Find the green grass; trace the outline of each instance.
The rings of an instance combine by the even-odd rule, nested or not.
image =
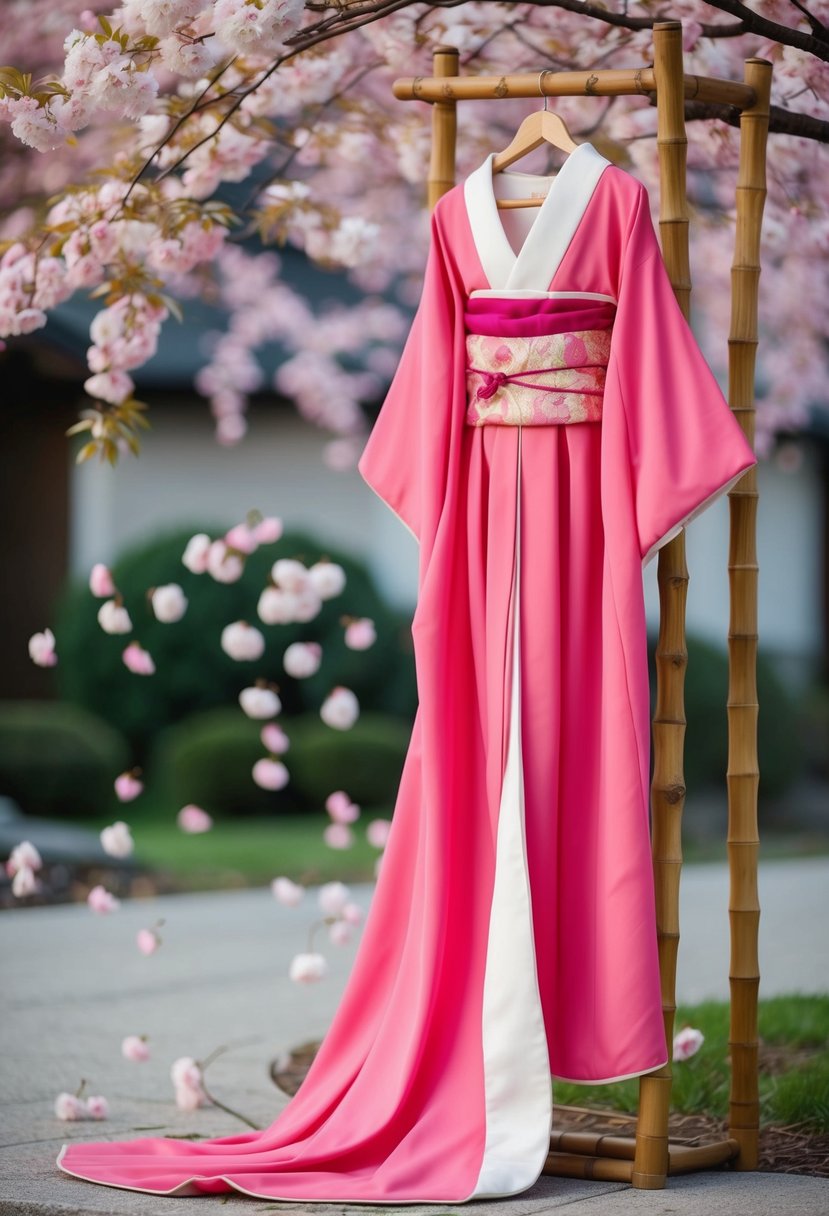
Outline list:
[[[812,1131],[829,1131],[829,996],[792,995],[760,1001],[759,1034],[761,1045],[760,1087],[761,1119],[764,1124],[802,1123]],[[684,1113],[705,1113],[722,1117],[727,1116],[730,1079],[728,1060],[729,1006],[724,1002],[707,1002],[694,1006],[681,1006],[677,1009],[676,1028],[689,1024],[701,1030],[706,1038],[697,1054],[685,1062],[673,1062],[672,1109]],[[610,1108],[615,1110],[636,1111],[638,1102],[638,1079],[604,1086],[587,1086],[561,1082],[554,1083],[554,1100],[559,1104]],[[764,1067],[764,1050],[772,1064]]]

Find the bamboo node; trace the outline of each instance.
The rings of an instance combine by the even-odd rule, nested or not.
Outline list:
[[[591,74],[585,82],[585,95],[596,95],[596,87],[599,82],[599,77],[595,74]]]
[[[509,89],[504,76],[502,76],[494,90],[494,95],[500,99],[509,95]]]

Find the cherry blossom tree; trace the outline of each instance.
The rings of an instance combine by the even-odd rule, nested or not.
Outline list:
[[[774,432],[802,427],[810,405],[821,403],[827,373],[825,272],[829,223],[822,201],[829,195],[829,4],[824,0],[624,2],[412,3],[388,0],[124,0],[120,8],[19,1],[2,9],[13,66],[0,69],[0,124],[7,156],[0,177],[0,332],[10,338],[42,327],[50,310],[77,291],[87,291],[102,303],[91,325],[86,387],[93,403],[72,430],[85,433],[78,459],[137,451],[146,408],[135,397],[131,373],[153,356],[161,327],[197,293],[218,294],[230,313],[226,332],[216,337],[196,387],[209,399],[219,442],[238,443],[246,432],[246,396],[266,385],[256,351],[275,340],[288,350],[273,385],[333,436],[326,453],[331,465],[353,465],[367,432],[365,402],[381,397],[407,327],[404,307],[416,298],[427,238],[422,186],[428,149],[428,106],[392,102],[391,83],[397,75],[429,72],[431,47],[445,42],[459,47],[463,71],[586,70],[649,61],[654,20],[682,19],[687,71],[740,79],[744,57],[762,55],[775,64],[761,304],[759,452],[769,452]],[[715,370],[724,366],[738,135],[735,114],[725,106],[687,103],[696,323],[704,348]],[[641,177],[657,198],[655,108],[646,98],[558,99],[555,105],[574,133]],[[356,307],[315,312],[284,280],[279,254],[250,245],[257,234],[264,246],[289,243],[321,265],[341,267],[366,296]],[[532,103],[462,104],[459,172],[467,172],[508,136]],[[227,183],[246,183],[242,204],[226,201]]]

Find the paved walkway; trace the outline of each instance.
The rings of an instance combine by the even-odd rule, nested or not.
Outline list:
[[[82,905],[20,909],[0,915],[2,1049],[0,1073],[0,1214],[180,1216],[224,1204],[234,1210],[332,1213],[349,1209],[328,1205],[272,1203],[241,1196],[185,1198],[157,1197],[90,1184],[61,1173],[54,1163],[62,1142],[77,1139],[123,1139],[145,1134],[221,1136],[241,1130],[242,1125],[215,1107],[182,1114],[174,1106],[169,1066],[178,1055],[204,1057],[224,1043],[234,1047],[209,1066],[208,1081],[216,1096],[265,1127],[286,1102],[269,1080],[268,1064],[282,1051],[324,1034],[344,986],[355,947],[323,947],[333,966],[327,979],[314,987],[297,987],[286,976],[288,961],[303,945],[313,906],[285,909],[262,890],[165,897],[124,903],[118,913],[99,918]],[[520,1216],[580,1203],[584,1216],[650,1213],[821,1216],[829,1211],[829,1182],[803,1177],[724,1171],[670,1179],[667,1191],[646,1193],[613,1184],[544,1177],[533,1190],[501,1202],[476,1202],[472,1211]],[[768,862],[761,868],[762,993],[829,991],[829,945],[825,931],[829,878],[829,858],[797,862]],[[688,866],[683,877],[683,914],[678,987],[681,1001],[727,995],[727,876],[723,866]],[[82,1076],[88,1079],[87,1093],[104,1093],[112,1111],[106,1122],[61,1123],[51,1107],[59,1090],[75,1091]],[[134,932],[164,916],[164,947],[153,957],[140,956],[134,945]],[[126,1033],[148,1034],[153,1056],[146,1064],[131,1064],[120,1056],[120,1041]],[[371,888],[353,888],[357,901],[367,908]],[[453,1210],[442,1205],[404,1210],[435,1213]],[[373,1209],[354,1205],[355,1216]]]

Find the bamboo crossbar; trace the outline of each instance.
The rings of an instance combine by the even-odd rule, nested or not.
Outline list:
[[[642,1189],[662,1189],[668,1175],[733,1163],[739,1169],[757,1169],[759,1124],[757,1007],[759,976],[757,938],[760,909],[757,892],[757,645],[756,468],[750,469],[730,492],[728,756],[728,827],[732,1078],[728,1139],[706,1146],[671,1145],[668,1134],[672,1074],[671,1063],[640,1077],[636,1138],[588,1133],[555,1133],[543,1173],[627,1183]],[[455,184],[457,101],[518,97],[643,94],[656,100],[660,183],[660,236],[664,262],[683,315],[690,318],[690,274],[686,180],[685,99],[716,101],[740,108],[740,153],[729,344],[729,403],[751,443],[754,437],[754,386],[761,223],[766,191],[766,162],[771,64],[758,58],[746,59],[743,83],[684,74],[681,22],[655,22],[653,67],[595,72],[551,72],[482,77],[458,77],[459,53],[454,47],[438,47],[433,55],[433,76],[397,80],[393,87],[397,99],[432,102],[432,141],[428,186],[430,207]],[[654,770],[651,785],[651,827],[658,950],[666,1044],[673,1042],[679,918],[679,887],[682,862],[681,819],[685,798],[683,759],[685,737],[684,682],[687,661],[685,608],[688,579],[683,531],[658,553],[659,633],[656,647],[657,697],[652,721]]]
[[[401,78],[393,83],[393,94],[399,100],[418,100],[428,102],[566,96],[593,96],[648,95],[657,92],[656,74],[653,68],[644,67],[636,69],[612,69],[576,72],[545,72],[540,80],[540,73],[520,73],[497,76],[472,76],[442,75]],[[734,106],[741,110],[753,107],[757,101],[753,88],[736,82],[692,74],[683,74],[683,90],[685,99]]]
[[[631,1166],[635,1155],[636,1141],[632,1136],[621,1136],[604,1133],[571,1131],[556,1133],[551,1137],[547,1172],[565,1174],[573,1158],[591,1158],[626,1162]],[[669,1161],[667,1174],[672,1175],[720,1165],[734,1160],[740,1152],[740,1145],[737,1139],[730,1137],[723,1140],[703,1145],[691,1145],[669,1142],[668,1149]],[[577,1176],[584,1177],[579,1163]]]

